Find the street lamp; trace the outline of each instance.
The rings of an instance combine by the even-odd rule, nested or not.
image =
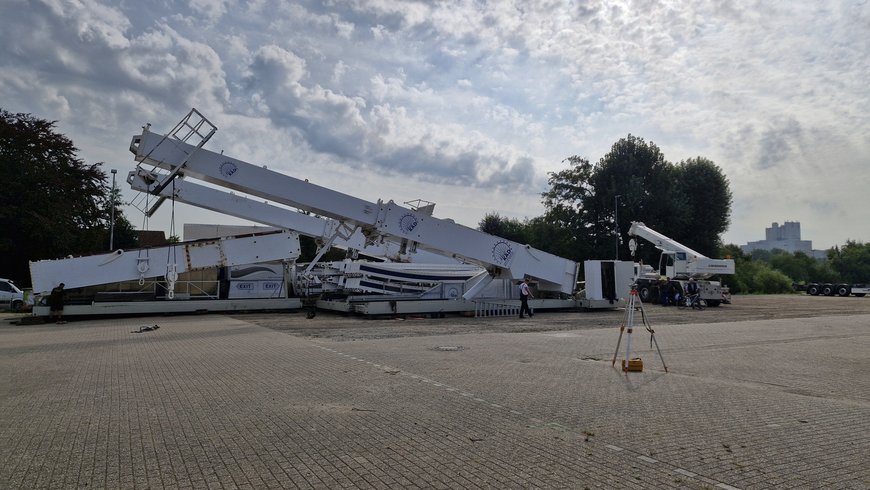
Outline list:
[[[614,205],[614,210],[615,232],[615,260],[619,260],[619,251],[618,251],[620,239],[618,221],[618,200],[621,196],[617,194],[614,197],[615,204]]]
[[[110,198],[111,200],[111,210],[110,233],[110,238],[109,251],[113,251],[113,240],[115,221],[115,181],[117,170],[115,169],[111,169],[112,179],[112,189]]]

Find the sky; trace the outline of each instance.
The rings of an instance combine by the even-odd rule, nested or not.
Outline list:
[[[820,250],[852,240],[870,241],[870,1],[721,0],[717,1],[438,1],[338,0],[285,2],[264,0],[119,1],[7,0],[0,2],[0,109],[57,121],[57,130],[73,140],[82,159],[114,170],[125,201],[138,201],[123,179],[135,165],[128,143],[149,122],[155,132],[167,133],[193,106],[219,128],[205,147],[366,200],[436,202],[434,214],[474,228],[487,212],[521,220],[543,215],[541,193],[547,190],[548,173],[567,169],[566,158],[576,155],[597,163],[619,139],[631,134],[655,143],[671,163],[700,156],[713,160],[728,178],[733,196],[731,223],[722,240],[738,244],[761,239],[772,222],[800,221],[803,237]],[[190,223],[246,223],[236,219],[180,204],[165,207],[149,220],[133,205],[123,209],[136,228],[169,231]]]

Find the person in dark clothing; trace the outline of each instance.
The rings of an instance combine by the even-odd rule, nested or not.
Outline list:
[[[682,288],[677,281],[670,281],[668,288],[668,299],[670,304],[674,305],[678,305],[682,295]]]
[[[663,306],[668,306],[669,302],[668,297],[668,283],[666,279],[662,278],[658,283],[658,285],[660,304]]]
[[[50,312],[50,318],[55,320],[59,324],[67,323],[63,319],[63,307],[66,293],[64,289],[65,283],[60,283],[57,287],[53,288],[49,296],[48,301]]]
[[[699,286],[694,278],[690,278],[686,286],[687,306],[694,306],[694,304],[697,300],[699,296]]]
[[[533,297],[530,290],[528,283],[528,279],[524,279],[524,281],[519,285],[520,293],[521,306],[519,314],[519,318],[524,318],[524,313],[527,313],[530,318],[534,316],[528,304],[528,299]]]

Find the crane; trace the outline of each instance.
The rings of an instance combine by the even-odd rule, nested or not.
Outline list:
[[[399,243],[404,250],[420,249],[482,266],[488,273],[462,296],[466,299],[472,299],[495,278],[518,280],[528,276],[537,281],[539,289],[569,296],[574,292],[579,270],[577,263],[540,250],[458,224],[452,220],[433,217],[431,206],[414,209],[389,201],[370,202],[247,162],[202,148],[202,144],[187,143],[187,135],[199,135],[199,128],[210,125],[200,121],[193,124],[181,124],[166,136],[151,132],[148,125],[131,140],[130,149],[139,165],[150,165],[169,172],[151,192],[159,193],[182,175],[336,220],[347,237],[359,232],[370,240],[376,241],[381,237]],[[340,238],[336,232],[329,241]],[[203,133],[211,134],[214,130],[207,130]]]
[[[645,239],[661,251],[658,271],[653,270],[649,265],[645,269],[639,266],[637,284],[641,300],[648,301],[652,298],[651,292],[662,277],[679,283],[682,288],[690,277],[697,281],[700,289],[700,297],[704,299],[709,306],[717,306],[722,303],[730,302],[730,290],[719,281],[710,280],[713,275],[734,274],[735,266],[733,259],[712,259],[671,238],[666,236],[647,226],[642,222],[632,222],[628,232],[629,236]],[[633,253],[637,246],[633,237],[630,246]]]

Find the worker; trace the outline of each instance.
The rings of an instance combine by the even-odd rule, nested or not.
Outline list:
[[[49,296],[48,301],[50,312],[50,318],[55,320],[57,324],[62,324],[66,323],[63,319],[63,307],[66,293],[64,289],[65,285],[64,283],[60,283],[57,287],[53,288]]]
[[[528,299],[533,297],[530,290],[529,286],[529,282],[528,277],[521,282],[519,286],[520,294],[521,306],[519,314],[519,318],[524,318],[524,313],[527,313],[530,318],[534,316],[528,304]]]
[[[658,285],[660,304],[663,306],[668,306],[669,303],[668,298],[668,282],[666,277],[662,276],[659,281]]]
[[[690,278],[686,286],[687,306],[693,306],[693,303],[697,300],[699,292],[699,286],[694,278]]]
[[[670,304],[675,305],[679,305],[682,295],[682,288],[679,282],[675,281],[670,281],[668,285],[668,299]]]

